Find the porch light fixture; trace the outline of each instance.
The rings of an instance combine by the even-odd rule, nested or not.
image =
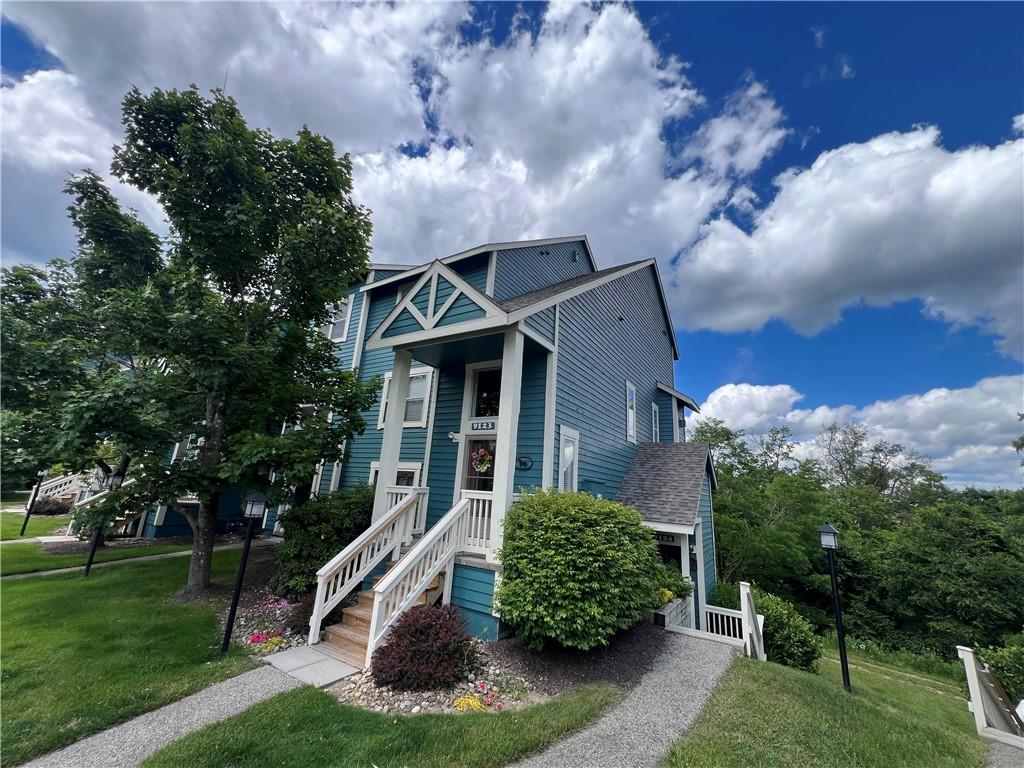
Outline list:
[[[851,693],[851,687],[845,640],[845,632],[842,620],[842,611],[835,562],[835,553],[838,547],[838,531],[827,522],[819,528],[821,547],[827,552],[831,582],[833,604],[844,689]]]
[[[246,530],[243,548],[238,570],[221,648],[221,655],[225,654],[229,647],[238,604],[243,583],[254,530],[255,522],[263,518],[267,505],[268,497],[260,491],[253,491],[246,496],[243,502],[243,515],[246,520]]]

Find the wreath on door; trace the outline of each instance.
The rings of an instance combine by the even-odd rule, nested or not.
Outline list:
[[[471,453],[471,465],[475,472],[482,475],[486,474],[492,469],[493,463],[493,454],[485,447],[481,447]]]

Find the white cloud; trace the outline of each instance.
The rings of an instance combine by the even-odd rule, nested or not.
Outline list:
[[[783,319],[801,333],[813,334],[838,321],[844,308],[863,302],[876,307],[919,297],[929,314],[958,325],[975,325],[1000,336],[1003,352],[1022,357],[1024,302],[1024,139],[994,147],[974,146],[951,152],[941,147],[937,128],[920,127],[905,133],[891,133],[822,153],[809,169],[790,169],[776,178],[776,197],[755,215],[752,231],[744,231],[723,215],[707,223],[696,246],[677,263],[672,277],[676,318],[684,327],[731,331],[760,329],[771,318]]]
[[[775,151],[789,132],[782,124],[784,119],[782,111],[768,93],[763,84],[750,80],[746,86],[728,99],[722,114],[709,120],[700,127],[686,151],[686,156],[700,159],[718,174],[749,174],[760,166],[764,159]]]
[[[694,419],[719,418],[733,429],[741,429],[752,435],[764,433],[773,426],[788,426],[800,443],[798,455],[806,457],[815,455],[814,438],[830,423],[858,422],[866,427],[871,439],[899,443],[932,458],[934,469],[947,476],[949,482],[956,486],[975,485],[983,487],[1020,487],[1020,456],[1009,446],[1021,430],[1015,414],[1024,409],[1024,376],[1003,376],[983,379],[970,387],[958,389],[936,388],[926,392],[873,403],[861,408],[850,405],[797,408],[804,396],[790,385],[728,384],[712,392],[701,406],[701,414]]]
[[[1012,118],[1012,125],[1014,133],[1020,135],[1024,134],[1024,113],[1017,115]]]
[[[856,72],[853,66],[852,59],[848,54],[839,54],[836,58],[838,72],[841,79],[854,79]]]
[[[825,45],[825,38],[829,28],[822,26],[815,26],[811,28],[814,47],[818,49],[823,49]]]

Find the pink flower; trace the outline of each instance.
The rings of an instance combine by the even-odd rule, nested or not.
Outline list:
[[[504,707],[504,704],[499,702],[496,706],[496,709],[499,711],[503,711]]]

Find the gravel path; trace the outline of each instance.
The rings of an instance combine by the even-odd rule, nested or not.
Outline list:
[[[205,726],[231,717],[268,698],[301,685],[299,681],[268,665],[214,685],[197,693],[82,740],[25,764],[25,768],[132,768],[167,745]]]
[[[987,760],[987,764],[988,768],[1021,768],[1024,764],[1024,753],[1019,749],[1004,744],[994,743],[989,745]]]
[[[719,681],[739,651],[725,644],[678,634],[667,634],[669,638],[655,666],[626,697],[595,724],[536,756],[515,765],[519,768],[646,768],[658,765],[672,744],[693,724]]]

